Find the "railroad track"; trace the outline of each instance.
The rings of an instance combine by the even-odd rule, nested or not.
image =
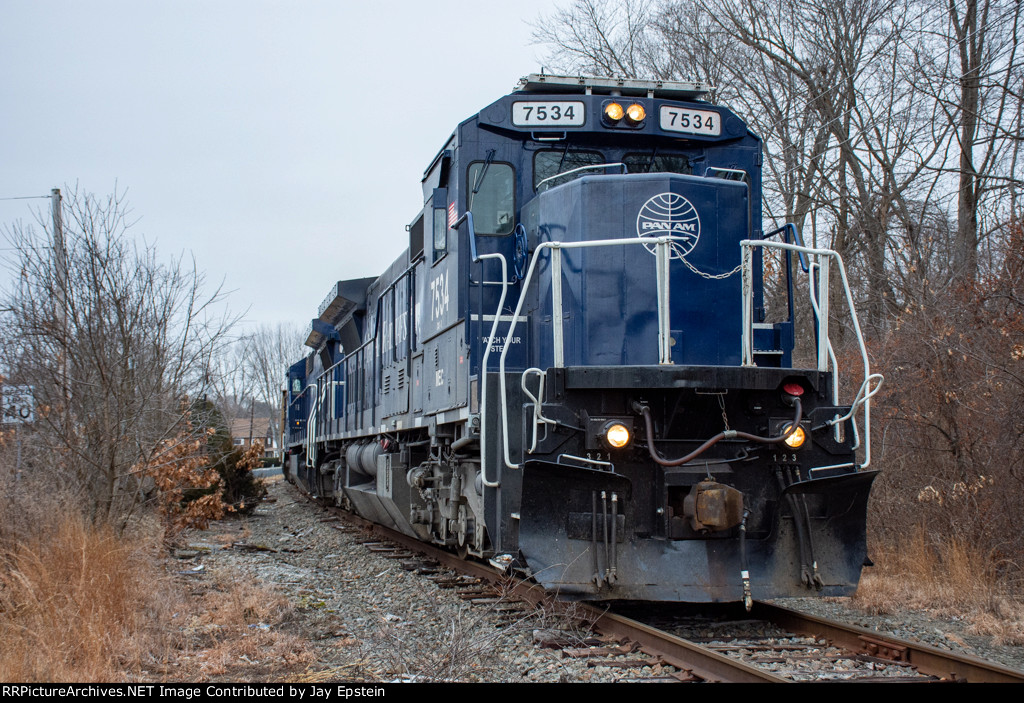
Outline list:
[[[795,682],[847,681],[854,682],[983,682],[1024,683],[1024,673],[967,655],[959,655],[916,642],[898,639],[864,628],[810,615],[772,604],[757,601],[749,614],[736,604],[713,609],[659,605],[656,613],[648,604],[631,606],[616,615],[660,632],[664,632],[729,658],[757,668],[760,681]]]
[[[659,673],[639,679],[625,675],[623,680],[641,680],[780,683],[838,681],[1024,683],[1024,672],[847,624],[757,601],[749,614],[738,604],[707,606],[664,604],[617,604],[612,608],[557,601],[532,583],[513,579],[492,565],[470,561],[335,508],[331,510],[342,519],[336,526],[351,525],[366,531],[364,547],[383,556],[399,560],[404,568],[418,573],[441,588],[455,589],[460,598],[476,605],[490,607],[516,620],[535,607],[547,608],[583,622],[596,637],[562,636],[557,632],[539,633],[540,645],[560,648],[564,656],[584,658],[593,666],[619,667],[630,672],[647,666]]]

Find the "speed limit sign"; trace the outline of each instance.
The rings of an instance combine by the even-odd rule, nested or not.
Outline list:
[[[21,424],[34,422],[34,394],[32,386],[21,386],[3,385],[2,390],[2,423],[7,424]]]

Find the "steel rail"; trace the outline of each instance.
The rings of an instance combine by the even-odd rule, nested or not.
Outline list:
[[[736,659],[726,656],[702,646],[632,619],[605,611],[591,605],[579,606],[584,611],[589,611],[594,619],[594,627],[604,633],[625,637],[639,643],[643,652],[661,657],[669,664],[691,672],[708,682],[753,683],[793,683],[786,679]]]
[[[905,662],[914,666],[919,672],[951,681],[964,681],[972,683],[1024,683],[1024,672],[985,661],[970,655],[952,653],[924,644],[901,639],[869,629],[818,617],[773,604],[757,601],[751,614],[798,634],[824,636],[831,644],[854,651]]]

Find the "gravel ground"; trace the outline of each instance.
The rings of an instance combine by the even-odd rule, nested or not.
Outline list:
[[[564,658],[559,651],[536,646],[534,633],[560,629],[582,642],[586,635],[579,627],[546,613],[510,614],[500,612],[500,606],[471,606],[452,590],[438,588],[423,576],[404,570],[397,561],[369,551],[359,542],[367,540],[363,532],[345,527],[311,504],[283,479],[268,481],[269,497],[250,517],[219,522],[206,531],[188,533],[176,566],[196,594],[223,588],[217,584],[232,583],[261,587],[287,602],[286,613],[274,623],[252,622],[245,625],[255,638],[278,633],[303,646],[302,656],[282,652],[294,652],[294,647],[271,646],[218,654],[225,661],[219,669],[203,669],[206,678],[239,681],[291,680],[304,681],[337,680],[382,681],[411,680],[505,682],[601,682],[658,677],[675,670],[668,666],[628,670],[586,666],[586,661]],[[913,612],[873,617],[849,607],[845,599],[796,599],[779,603],[825,617],[841,619],[874,630],[995,661],[1024,671],[1024,647],[995,647],[988,638],[967,634],[965,624]]]
[[[259,584],[285,596],[293,608],[285,620],[277,624],[249,623],[249,627],[264,633],[271,627],[305,639],[313,651],[314,661],[298,666],[257,660],[249,653],[216,670],[214,678],[251,681],[286,678],[299,681],[340,680],[380,681],[415,680],[483,682],[607,682],[630,676],[650,677],[662,673],[651,669],[632,673],[601,667],[588,667],[584,661],[563,658],[558,651],[534,646],[535,632],[565,629],[566,622],[552,615],[533,612],[509,618],[499,613],[498,607],[471,606],[452,590],[438,588],[423,576],[404,570],[397,561],[369,551],[359,542],[367,540],[364,532],[353,529],[339,530],[340,523],[331,519],[326,511],[316,508],[283,480],[268,482],[270,501],[262,503],[250,517],[213,524],[208,531],[186,534],[186,546],[178,550],[179,568],[196,591],[226,581]],[[568,636],[582,640],[587,634],[569,625]],[[281,648],[268,647],[264,649],[275,657]]]

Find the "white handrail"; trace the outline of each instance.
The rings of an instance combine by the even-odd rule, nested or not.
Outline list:
[[[542,409],[546,376],[546,372],[536,367],[531,367],[523,371],[520,383],[524,394],[532,401],[534,406],[533,417],[533,426],[531,447],[527,450],[527,454],[532,454],[536,449],[538,442],[538,429],[541,424],[556,424],[556,422],[543,416]],[[534,374],[538,376],[538,388],[536,397],[527,386],[527,377]]]
[[[818,371],[827,372],[830,364],[836,372],[833,394],[834,403],[838,405],[838,372],[835,354],[828,336],[827,265],[834,259],[839,270],[863,364],[864,378],[848,413],[828,422],[834,426],[853,418],[855,440],[853,448],[857,449],[860,442],[855,415],[861,406],[864,411],[865,459],[860,468],[867,468],[871,461],[870,434],[870,400],[878,391],[883,378],[880,374],[872,374],[866,348],[843,261],[838,252],[786,243],[761,240],[741,240],[743,301],[742,362],[744,366],[753,366],[752,312],[753,294],[753,247],[760,247],[800,252],[816,259],[815,265],[819,273],[817,281],[812,273],[812,285],[817,289],[824,289],[824,295],[812,296],[812,304],[819,319]],[[682,238],[670,236],[597,240],[573,242],[550,241],[541,243],[536,247],[527,272],[522,281],[521,292],[506,335],[511,338],[518,323],[542,250],[551,249],[552,303],[554,358],[556,367],[564,366],[564,333],[562,329],[561,290],[561,250],[627,245],[656,245],[655,269],[657,278],[659,339],[659,363],[670,363],[669,253],[669,243]],[[503,459],[506,468],[515,469],[519,466],[512,462],[508,431],[507,392],[505,373],[509,344],[504,344],[499,363],[499,382],[501,397]],[[481,392],[482,414],[482,428],[486,428],[486,365],[505,298],[506,286],[503,286],[502,296],[483,359],[484,385]],[[502,258],[503,280],[507,280],[504,258],[499,255],[485,255],[490,258]],[[488,482],[485,469],[483,477],[485,485],[496,488],[500,482]],[[482,429],[481,444],[485,444]],[[822,258],[827,266],[821,267]]]
[[[671,363],[670,316],[670,287],[669,283],[670,269],[670,250],[668,241],[659,241],[656,246],[657,294],[659,333],[659,364],[665,365]]]
[[[827,283],[823,281],[819,284],[816,279],[816,272],[821,269],[821,265],[816,260],[813,264],[809,264],[807,270],[809,282],[809,297],[812,308],[817,319],[821,320],[823,314],[818,302],[819,294],[819,289],[826,291],[826,299],[828,295]],[[840,375],[838,362],[831,341],[826,336],[822,335],[819,326],[819,346],[824,337],[827,344],[827,352],[833,374],[832,393],[833,405],[838,406],[840,402],[839,397]],[[834,420],[834,437],[837,442],[841,442],[841,431],[838,414]],[[853,427],[854,441],[851,448],[856,451],[860,445],[860,438],[855,423]]]
[[[881,374],[872,374],[866,347],[857,316],[852,294],[842,257],[834,250],[813,248],[789,243],[761,240],[742,240],[740,244],[744,251],[743,260],[743,295],[744,307],[743,314],[744,326],[742,332],[743,365],[752,365],[752,276],[752,248],[759,247],[801,252],[816,259],[815,264],[821,273],[815,288],[820,292],[816,297],[812,291],[812,307],[817,297],[817,306],[819,330],[818,349],[818,371],[827,371],[830,356],[834,367],[835,357],[827,334],[828,328],[828,268],[820,266],[823,258],[827,264],[831,259],[835,261],[842,280],[844,292],[863,364],[863,380],[848,414],[842,418],[836,418],[828,423],[833,425],[854,417],[859,406],[864,408],[865,459],[860,468],[867,468],[871,461],[870,424],[870,400],[879,390],[883,378]],[[854,418],[854,433],[859,444],[859,437],[856,433],[856,422]],[[870,385],[873,380],[878,380],[874,388]],[[836,377],[834,387],[839,385]],[[819,294],[824,290],[824,296]]]
[[[553,289],[557,280],[558,305],[553,301],[553,316],[554,358],[557,366],[563,365],[564,355],[561,325],[561,311],[560,307],[561,281],[560,250],[629,245],[656,245],[667,253],[655,259],[659,302],[659,332],[665,331],[659,342],[659,357],[663,363],[668,363],[668,332],[670,325],[668,303],[668,284],[667,280],[669,265],[668,247],[672,241],[684,241],[682,237],[662,236],[567,242],[552,241],[540,243],[536,248],[526,275],[522,280],[521,292],[507,335],[511,338],[523,307],[542,249],[552,249],[552,265]],[[505,379],[506,358],[510,345],[506,343],[501,353],[499,365],[499,381],[501,392],[501,405],[504,461],[507,468],[514,469],[519,467],[511,461],[508,431],[507,390]]]
[[[481,477],[483,485],[490,488],[500,487],[500,476],[494,481],[489,481],[487,477],[487,462],[486,451],[488,446],[486,441],[487,415],[487,365],[491,349],[495,339],[508,288],[507,263],[504,255],[496,253],[479,255],[477,259],[495,259],[500,261],[502,273],[502,289],[497,309],[482,359],[480,377],[481,381],[480,434],[481,466]],[[505,339],[504,349],[508,349],[511,336],[511,328]]]
[[[307,385],[307,390],[312,387],[314,390],[310,395],[310,410],[307,417],[306,435],[307,445],[306,459],[305,463],[306,467],[315,467],[317,453],[315,440],[316,436],[316,425],[318,411],[321,400],[321,396],[318,381]]]

